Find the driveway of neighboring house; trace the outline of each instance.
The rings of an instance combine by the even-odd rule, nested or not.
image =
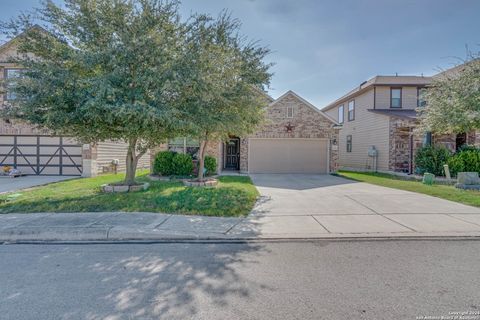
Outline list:
[[[13,178],[7,177],[0,177],[0,194],[3,193],[11,192],[42,185],[75,178],[79,177],[65,176],[24,176],[22,177]]]
[[[313,235],[342,234],[396,234],[417,232],[428,233],[480,232],[480,209],[457,203],[421,194],[357,182],[330,175],[275,174],[255,174],[251,176],[261,195],[260,199],[255,208],[249,225],[240,226],[264,235],[304,236]]]

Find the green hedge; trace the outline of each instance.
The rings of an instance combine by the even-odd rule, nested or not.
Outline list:
[[[153,173],[157,175],[167,176],[174,175],[173,160],[175,153],[170,151],[163,151],[158,153],[155,157],[153,167]]]
[[[450,171],[452,176],[456,176],[458,172],[480,172],[480,148],[470,147],[463,147],[462,149],[449,159],[448,163]]]
[[[206,175],[212,175],[216,174],[217,166],[217,162],[216,158],[207,155],[205,158],[204,164],[205,168],[207,171]]]
[[[172,164],[174,173],[174,175],[179,176],[187,176],[192,174],[193,172],[194,167],[192,157],[188,154],[177,153],[173,158]]]
[[[189,154],[185,154],[177,153],[169,151],[163,151],[158,153],[155,157],[153,167],[153,173],[158,175],[167,176],[190,176],[193,172],[193,167],[194,167],[192,158]]]
[[[452,156],[451,152],[446,148],[442,146],[426,146],[419,149],[416,154],[415,158],[415,162],[417,173],[422,174],[427,173],[425,172],[431,173],[437,176],[444,176],[444,165],[448,163],[449,160]]]

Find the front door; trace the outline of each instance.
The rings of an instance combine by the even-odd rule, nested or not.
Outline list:
[[[239,168],[239,140],[240,139],[236,138],[235,139],[231,139],[226,143],[225,148],[225,169],[236,170],[240,169]]]

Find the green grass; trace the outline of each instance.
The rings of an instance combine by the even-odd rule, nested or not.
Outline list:
[[[123,175],[104,175],[92,178],[69,180],[14,193],[0,196],[0,213],[66,212],[109,212],[113,211],[136,212],[156,212],[216,216],[244,216],[250,212],[258,196],[258,192],[252,183],[249,177],[239,176],[228,176],[220,177],[219,185],[215,188],[198,188],[186,187],[180,182],[149,181],[146,171],[138,174],[138,181],[147,181],[151,183],[151,187],[145,191],[131,193],[105,194],[100,192],[101,184],[118,182],[123,179]]]
[[[480,192],[476,191],[464,190],[458,189],[453,186],[451,186],[436,184],[429,186],[417,181],[407,181],[393,175],[381,173],[365,173],[345,171],[340,171],[337,175],[357,181],[364,182],[376,185],[398,189],[420,193],[473,206],[480,207]]]

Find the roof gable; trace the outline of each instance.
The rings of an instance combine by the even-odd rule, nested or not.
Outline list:
[[[283,100],[289,96],[293,97],[305,105],[313,111],[319,114],[335,125],[339,125],[339,123],[334,119],[322,111],[306,100],[291,90],[289,90],[277,99],[270,103],[268,107],[271,107],[275,105]]]

